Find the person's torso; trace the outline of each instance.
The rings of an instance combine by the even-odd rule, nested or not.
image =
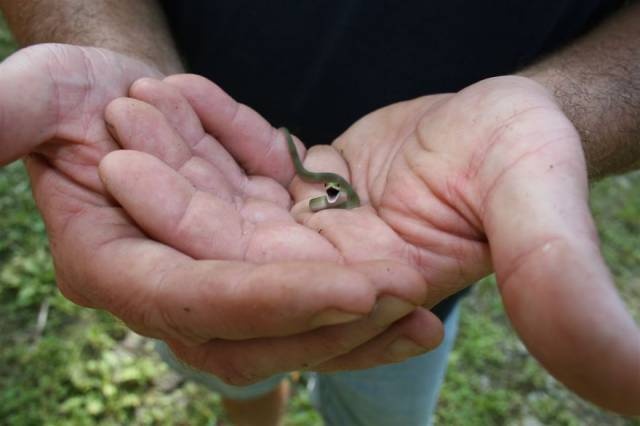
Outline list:
[[[622,4],[623,0],[545,0],[529,1],[503,0],[471,2],[461,0],[441,1],[328,0],[324,1],[283,0],[266,2],[248,0],[222,1],[207,0],[179,2],[164,0],[164,6],[180,50],[189,69],[213,80],[237,99],[265,115],[275,126],[286,125],[309,144],[328,143],[361,116],[387,104],[431,93],[453,91],[487,77],[514,72],[537,58],[582,33],[609,12]]]

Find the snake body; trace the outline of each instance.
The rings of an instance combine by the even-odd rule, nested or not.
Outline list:
[[[301,161],[292,137],[287,128],[282,127],[281,130],[285,135],[287,141],[289,153],[291,157],[296,173],[303,181],[310,183],[323,183],[325,187],[326,195],[314,198],[309,201],[309,206],[311,211],[315,212],[326,209],[337,208],[351,209],[360,206],[360,200],[358,195],[349,183],[341,176],[335,173],[325,172],[313,172],[305,169]]]

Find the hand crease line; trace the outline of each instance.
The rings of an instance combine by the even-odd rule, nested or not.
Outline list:
[[[545,249],[548,245],[567,240],[560,236],[550,236],[543,239],[538,243],[523,252],[512,257],[506,269],[497,276],[497,282],[501,293],[503,293],[511,286],[512,278],[526,264],[528,259],[530,259],[533,254]]]
[[[556,141],[552,140],[532,150],[528,150],[524,152],[507,164],[493,180],[485,192],[480,202],[479,214],[482,219],[486,218],[487,207],[494,192],[496,187],[497,188],[507,173],[513,169],[516,165],[525,159],[539,152]]]

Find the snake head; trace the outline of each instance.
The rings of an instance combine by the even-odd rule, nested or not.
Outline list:
[[[328,182],[325,186],[326,195],[312,199],[311,199],[309,204],[311,211],[315,212],[327,209],[336,208],[341,208],[348,199],[347,194],[343,192],[340,183]]]

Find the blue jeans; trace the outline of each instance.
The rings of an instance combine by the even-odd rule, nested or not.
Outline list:
[[[403,362],[360,371],[331,373],[313,373],[310,379],[313,403],[329,426],[387,426],[391,425],[422,426],[430,424],[437,402],[440,388],[446,371],[448,356],[452,349],[458,327],[459,305],[449,314],[445,322],[445,339],[436,350],[410,359]],[[158,342],[158,352],[169,365],[187,378],[198,382],[230,399],[252,399],[267,393],[276,387],[287,375],[277,375],[253,385],[242,387],[227,385],[215,376],[193,369],[177,360],[164,343]]]

